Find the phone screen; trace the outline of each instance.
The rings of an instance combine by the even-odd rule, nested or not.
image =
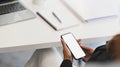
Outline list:
[[[76,40],[72,33],[67,33],[69,34],[65,34],[61,36],[63,40],[64,40],[71,52],[75,58],[75,59],[79,59],[85,56],[85,53],[84,52]]]

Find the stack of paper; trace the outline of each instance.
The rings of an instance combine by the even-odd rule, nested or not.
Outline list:
[[[66,6],[78,17],[83,21],[90,21],[91,20],[103,18],[117,16],[118,14],[118,7],[116,6],[119,6],[115,3],[117,3],[117,0],[62,0],[65,5]]]

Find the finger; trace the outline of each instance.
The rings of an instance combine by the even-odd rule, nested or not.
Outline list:
[[[90,49],[90,48],[84,45],[81,45],[82,48],[86,49]]]
[[[71,55],[71,53],[69,49],[63,39],[61,39],[61,40],[63,47],[63,53],[67,54],[66,53],[69,55]]]
[[[64,48],[65,43],[62,38],[61,40],[62,45]]]
[[[78,43],[82,41],[83,40],[79,39],[77,41]]]
[[[81,48],[86,52],[90,50],[89,48],[84,45],[80,45]]]
[[[76,41],[80,44],[78,45],[81,45],[82,41],[83,40],[79,39]]]
[[[80,47],[86,52],[90,54],[93,54],[94,53],[94,49],[91,48],[83,45]]]
[[[61,39],[61,42],[64,49],[67,49],[67,46],[63,39]]]
[[[88,61],[88,58],[83,57],[82,60],[86,62]]]

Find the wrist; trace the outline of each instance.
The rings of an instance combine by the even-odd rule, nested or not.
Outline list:
[[[73,58],[71,57],[64,57],[64,60],[68,60],[72,62],[73,60]]]

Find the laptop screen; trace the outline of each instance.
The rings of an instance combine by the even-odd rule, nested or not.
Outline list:
[[[7,3],[7,2],[16,1],[14,0],[0,0],[0,4]]]

